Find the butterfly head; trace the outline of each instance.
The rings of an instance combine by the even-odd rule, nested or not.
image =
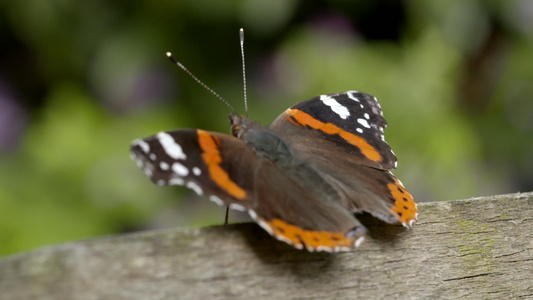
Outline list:
[[[231,130],[232,135],[238,138],[239,138],[243,131],[243,127],[242,120],[243,122],[243,117],[235,114],[233,113],[232,112],[229,116],[229,118]]]
[[[232,112],[229,116],[231,131],[232,135],[240,139],[243,139],[244,135],[248,132],[253,129],[258,129],[262,128],[262,126],[255,122],[245,117],[236,114]]]

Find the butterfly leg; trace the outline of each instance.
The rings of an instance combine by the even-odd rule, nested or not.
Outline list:
[[[226,205],[226,210],[225,217],[224,226],[228,225],[229,208],[229,205]]]

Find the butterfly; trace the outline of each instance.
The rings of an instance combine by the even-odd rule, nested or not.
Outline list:
[[[397,165],[397,159],[384,137],[384,130],[387,125],[376,97],[357,91],[321,95],[295,104],[283,112],[268,126],[263,126],[234,112],[229,115],[231,135],[198,129],[182,129],[158,133],[147,138],[134,140],[131,146],[131,157],[150,179],[159,186],[176,185],[184,186],[220,205],[245,212],[258,224],[274,237],[299,249],[330,252],[349,251],[356,247],[363,241],[367,230],[355,217],[355,213],[366,212],[388,223],[399,223],[410,228],[417,217],[417,208],[412,196],[391,172]],[[220,96],[207,87],[169,54],[171,59],[203,86],[225,102]],[[241,48],[244,67],[243,32],[241,28]]]
[[[323,95],[298,103],[285,111],[266,128],[245,117],[231,113],[230,118],[232,136],[198,129],[184,129],[160,133],[144,139],[135,140],[131,147],[132,157],[156,185],[180,185],[188,187],[200,195],[204,194],[215,203],[248,213],[250,217],[274,237],[299,249],[305,248],[310,251],[347,251],[359,245],[363,240],[367,229],[354,217],[354,213],[366,212],[388,223],[400,223],[409,228],[417,217],[416,203],[402,184],[390,171],[397,166],[397,158],[384,138],[385,119],[376,98],[368,94],[354,91]]]

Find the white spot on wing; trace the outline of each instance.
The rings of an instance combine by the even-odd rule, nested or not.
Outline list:
[[[277,234],[273,235],[279,240],[284,242],[298,249],[303,249],[303,243],[301,244],[294,244],[294,242],[282,235]],[[315,249],[313,248],[309,248],[307,249],[311,252]]]
[[[147,167],[146,166],[143,170],[143,171],[148,177],[152,177],[153,173],[152,169]]]
[[[370,128],[370,126],[367,120],[360,118],[356,120],[358,121],[357,122],[363,126],[363,127],[371,129]]]
[[[186,187],[187,187],[191,189],[198,195],[202,195],[203,193],[203,191],[199,185],[198,185],[194,182],[191,181],[186,183]]]
[[[332,250],[339,251],[338,248],[340,247],[336,247],[333,249],[327,246],[317,246],[316,249],[317,251],[321,251],[330,252],[330,253],[334,251]],[[313,251],[314,249],[312,248],[308,251]]]
[[[247,210],[241,205],[235,203],[231,203],[229,206],[230,209],[238,210],[239,211],[243,211],[243,212]]]
[[[348,97],[353,100],[357,102],[360,102],[360,99],[355,96],[354,94],[358,92],[354,91],[349,91],[351,92],[347,92]]]
[[[208,197],[210,198],[209,199],[213,202],[220,206],[223,206],[224,204],[223,199],[222,201],[219,197],[212,195]]]
[[[360,128],[356,128],[356,130],[357,132],[362,134],[363,132],[364,131]]]
[[[403,184],[400,179],[397,179],[399,184],[402,188],[405,188]],[[392,174],[393,173],[389,171],[391,175],[395,176]]]
[[[134,141],[133,140],[133,145],[137,145],[142,149],[144,153],[148,153],[150,151],[150,147],[148,143],[147,144],[144,140],[138,139]]]
[[[370,117],[368,113],[364,113],[364,118],[368,120]]]
[[[183,186],[184,184],[184,180],[180,178],[176,178],[178,177],[174,178],[173,178],[169,180],[169,185],[176,185]]]
[[[381,107],[376,97],[374,95],[373,98],[379,108],[381,109]]]
[[[175,141],[171,135],[165,132],[161,132],[157,134],[157,137],[163,149],[167,155],[174,159],[186,159],[186,156],[181,146],[177,143]]]
[[[154,153],[150,153],[149,156],[149,158],[153,161],[155,161],[157,157],[156,156]]]
[[[250,217],[255,221],[266,231],[271,235],[274,235],[274,233],[270,226],[266,223],[260,218],[257,215],[253,210],[250,209],[247,211]]]
[[[143,166],[143,162],[142,160],[135,157],[134,160],[136,164],[139,168],[142,168]]]
[[[160,169],[165,171],[168,170],[169,170],[170,166],[169,168],[169,164],[163,161],[161,162],[160,163]]]
[[[178,175],[182,177],[187,176],[189,173],[189,171],[185,166],[178,162],[176,162],[172,164],[172,170]]]
[[[253,220],[257,220],[257,215],[254,210],[249,209],[248,212],[248,213]]]
[[[192,171],[194,175],[198,176],[202,174],[200,173],[202,173],[200,168],[196,167],[193,167]]]
[[[333,98],[329,96],[325,95],[320,95],[320,99],[323,103],[331,108],[333,112],[334,112],[338,115],[343,119],[346,119],[351,115],[346,107],[342,105]]]

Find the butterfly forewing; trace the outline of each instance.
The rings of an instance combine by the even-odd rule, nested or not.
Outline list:
[[[305,248],[311,251],[345,251],[351,249],[361,242],[366,229],[345,209],[337,203],[327,203],[294,181],[294,177],[289,175],[295,170],[282,169],[270,160],[257,154],[245,145],[243,141],[228,135],[200,130],[187,129],[161,133],[144,139],[134,141],[131,148],[133,158],[154,183],[161,185],[181,185],[191,188],[198,194],[207,196],[219,205],[228,205],[232,208],[248,212],[253,219],[273,236],[298,248]]]
[[[253,178],[246,173],[238,171],[239,165],[249,163],[254,163],[256,158],[254,154],[246,150],[245,144],[240,140],[232,136],[193,129],[185,129],[168,132],[162,132],[144,139],[137,140],[132,143],[131,150],[134,159],[142,170],[146,173],[154,183],[161,186],[168,185],[181,185],[190,188],[200,195],[207,194],[211,200],[219,204],[231,204],[248,208],[250,195],[247,191],[253,190]],[[235,154],[231,161],[226,160],[228,155]]]
[[[289,145],[303,154],[308,154],[313,157],[329,158],[335,154],[331,150],[343,154],[342,159],[355,162],[358,164],[387,170],[395,168],[396,158],[390,147],[386,142],[384,136],[384,130],[387,125],[376,97],[361,92],[349,91],[349,92],[326,95],[322,95],[296,104],[287,110],[271,123],[270,128],[283,137]],[[309,130],[313,133],[304,133]]]

